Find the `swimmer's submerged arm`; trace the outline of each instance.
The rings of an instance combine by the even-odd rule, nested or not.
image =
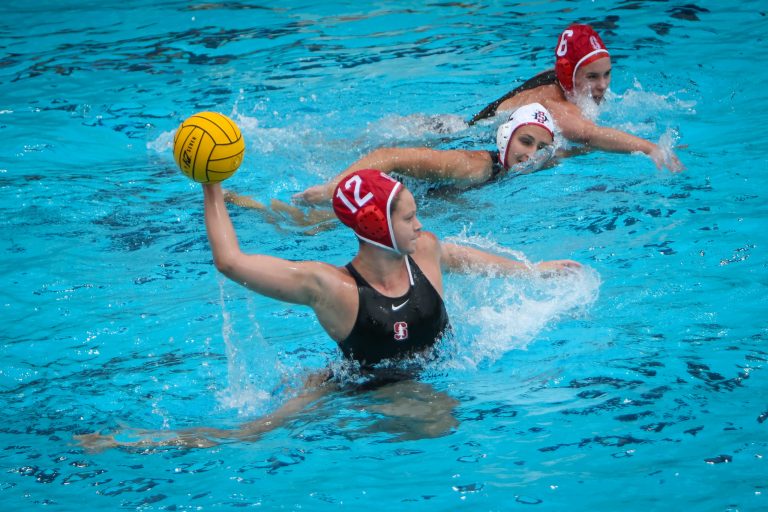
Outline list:
[[[217,269],[233,281],[266,296],[287,302],[309,305],[321,295],[323,287],[322,278],[333,271],[334,267],[320,262],[295,262],[265,255],[245,254],[240,249],[236,234],[224,202],[223,193],[219,184],[203,185],[206,229]]]
[[[469,247],[450,243],[441,243],[441,265],[446,270],[467,273],[477,273],[485,275],[510,275],[531,272],[557,271],[569,268],[577,268],[581,265],[571,260],[555,260],[542,262],[530,267],[522,262]]]

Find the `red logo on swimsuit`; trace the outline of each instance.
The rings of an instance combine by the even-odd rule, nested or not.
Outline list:
[[[400,341],[404,340],[408,338],[408,326],[406,322],[396,322],[394,325],[394,339]]]

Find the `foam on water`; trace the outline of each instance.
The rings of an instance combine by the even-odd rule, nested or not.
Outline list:
[[[249,303],[247,315],[247,329],[236,326],[231,312],[228,308],[224,290],[224,278],[219,279],[220,294],[219,300],[222,308],[221,330],[225,346],[228,382],[227,387],[216,391],[217,401],[220,407],[227,409],[236,409],[239,416],[252,416],[263,413],[273,405],[273,394],[267,390],[274,386],[270,384],[282,379],[285,372],[275,351],[264,339],[260,326]],[[267,360],[277,363],[262,364]],[[248,332],[244,337],[242,332]]]
[[[446,357],[442,363],[449,367],[470,368],[494,362],[510,350],[524,349],[540,335],[542,331],[564,318],[575,318],[585,316],[598,297],[601,281],[598,273],[588,266],[547,276],[536,273],[509,277],[490,276],[484,277],[472,276],[458,279],[471,279],[473,283],[451,283],[446,286],[446,297],[455,331],[455,339],[447,344]],[[501,247],[492,240],[478,236],[469,236],[464,233],[449,240],[516,259],[533,269],[534,265],[522,252]]]
[[[671,130],[668,119],[678,118],[680,113],[695,115],[696,101],[679,99],[678,95],[685,91],[670,92],[666,94],[662,94],[645,91],[639,81],[635,80],[633,88],[628,89],[622,94],[617,94],[611,90],[607,91],[605,99],[598,108],[593,102],[591,109],[599,109],[594,113],[602,119],[606,124],[641,137],[650,137],[659,132],[659,128]],[[645,116],[639,117],[637,112],[643,112]]]
[[[155,152],[159,154],[167,154],[168,158],[172,158],[172,151],[173,141],[176,130],[174,130],[161,132],[155,139],[149,140],[146,144],[147,149]]]
[[[386,116],[377,121],[370,123],[367,132],[374,135],[373,138],[385,143],[390,140],[400,142],[410,140],[417,140],[422,141],[425,137],[458,133],[468,128],[465,120],[460,116],[444,114],[440,115],[430,115],[421,113],[404,116],[394,115]]]

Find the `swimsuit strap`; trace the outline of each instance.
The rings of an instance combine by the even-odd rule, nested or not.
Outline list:
[[[492,162],[491,180],[496,178],[508,170],[501,164],[498,151],[488,151]]]
[[[358,285],[362,285],[372,289],[376,291],[367,281],[355,268],[350,261],[345,267],[347,269],[358,284]],[[408,274],[410,287],[414,287],[414,281],[413,274],[410,263],[411,257],[407,255],[405,261]]]
[[[351,262],[344,266],[350,273],[357,283],[370,287],[370,285],[355,268]]]

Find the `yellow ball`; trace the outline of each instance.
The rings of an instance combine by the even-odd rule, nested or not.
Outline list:
[[[213,183],[222,181],[230,177],[238,169],[244,156],[245,146],[243,138],[239,128],[230,118],[222,114],[214,112],[200,112],[191,116],[181,123],[174,136],[174,159],[183,173],[194,181],[201,183]]]

